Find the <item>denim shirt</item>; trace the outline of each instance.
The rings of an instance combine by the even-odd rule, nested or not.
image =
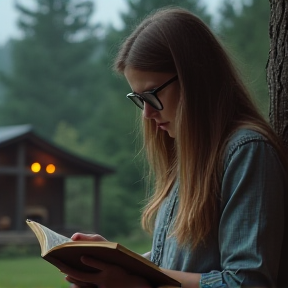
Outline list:
[[[287,275],[279,275],[281,258],[288,259],[287,248],[283,253],[284,221],[284,195],[288,192],[287,175],[274,149],[262,135],[250,130],[241,129],[233,135],[228,143],[225,155],[223,177],[221,185],[220,215],[218,226],[207,238],[204,243],[198,245],[193,251],[190,245],[183,247],[178,245],[175,237],[167,237],[175,219],[178,205],[178,187],[177,182],[160,207],[156,219],[151,254],[151,261],[160,266],[167,269],[197,273],[201,273],[200,287],[240,287],[244,286],[279,287],[279,278],[288,279],[288,266],[285,267]]]

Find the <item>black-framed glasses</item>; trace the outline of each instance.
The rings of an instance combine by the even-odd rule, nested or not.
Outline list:
[[[154,89],[150,91],[146,91],[142,93],[130,92],[126,97],[128,98],[136,104],[139,108],[143,110],[144,108],[144,102],[148,103],[149,104],[154,108],[157,110],[162,110],[163,106],[161,102],[157,96],[157,93],[173,82],[178,79],[178,78],[177,74],[170,79],[159,87]]]

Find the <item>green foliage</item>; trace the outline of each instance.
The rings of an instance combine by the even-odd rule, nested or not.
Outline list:
[[[147,253],[145,252],[151,251],[151,245],[152,241],[151,237],[150,237],[142,231],[138,231],[138,233],[134,233],[134,235],[130,237],[120,236],[115,237],[117,238],[111,239],[115,242],[119,243],[123,245],[129,249],[137,253],[142,254]]]
[[[92,151],[93,147],[93,142],[88,138],[81,139],[80,136],[79,131],[71,125],[64,121],[60,121],[56,127],[56,130],[54,134],[53,141],[60,146],[68,148],[70,150],[75,153],[79,154],[79,155],[88,157],[89,155],[89,151]],[[69,143],[69,145],[66,144]]]
[[[268,93],[268,89],[266,81],[266,70],[265,70],[268,57],[269,47],[269,16],[270,10],[268,1],[245,0],[237,1],[238,6],[235,1],[225,0],[221,12],[221,21],[219,21],[219,31],[226,45],[234,57],[246,80],[255,98],[257,104],[264,114],[268,115],[269,98]]]
[[[13,41],[9,41],[2,47],[0,47],[0,71],[4,72],[10,75],[12,67],[11,59],[11,55],[10,55],[13,43],[11,42]]]
[[[66,226],[74,232],[93,232],[93,192],[94,194],[93,185],[93,179],[86,177],[78,177],[74,178],[70,177],[66,181],[66,185],[65,189],[66,195],[66,199],[70,199],[66,203],[65,211],[66,213],[65,217],[66,221]],[[85,213],[82,212],[85,211]]]
[[[88,116],[82,101],[88,93],[88,87],[92,82],[92,65],[91,60],[95,52],[95,44],[97,39],[95,35],[97,27],[90,26],[89,20],[93,11],[93,6],[91,1],[78,2],[62,0],[39,0],[37,11],[31,11],[20,5],[16,5],[21,14],[19,25],[25,36],[22,40],[15,41],[12,49],[13,65],[13,76],[2,75],[2,82],[7,86],[7,94],[0,111],[0,119],[2,124],[30,123],[44,135],[50,135],[54,133],[58,121],[64,120],[75,125],[79,120]],[[18,115],[12,118],[11,115]]]
[[[11,55],[10,55],[12,47],[11,42],[12,41],[8,41],[3,47],[0,47],[0,79],[1,81],[1,75],[3,75],[3,73],[10,74],[11,72],[12,67],[10,66],[12,65],[11,60]],[[0,104],[3,100],[4,95],[5,93],[6,92],[3,83],[0,82]]]
[[[160,8],[165,7],[171,6],[176,7],[181,7],[189,10],[202,19],[209,25],[211,21],[211,16],[207,13],[206,8],[201,1],[193,0],[160,0],[156,1],[150,0],[143,1],[139,0],[127,0],[128,6],[128,12],[123,14],[122,17],[125,24],[126,29],[128,28],[129,32],[134,25],[142,20],[144,17]]]

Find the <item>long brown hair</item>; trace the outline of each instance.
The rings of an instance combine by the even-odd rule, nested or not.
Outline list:
[[[169,192],[171,186],[177,178],[180,182],[179,193],[179,206],[173,233],[181,245],[191,241],[192,234],[194,247],[204,240],[217,220],[220,194],[220,188],[223,166],[223,153],[231,134],[241,127],[249,128],[259,132],[269,139],[278,152],[282,153],[281,147],[271,128],[257,110],[251,99],[249,94],[222,45],[203,22],[191,13],[183,9],[170,7],[162,9],[147,17],[126,40],[121,47],[114,64],[116,71],[123,73],[127,66],[144,71],[165,72],[171,72],[178,75],[180,87],[180,98],[176,115],[176,135],[175,139],[169,137],[165,131],[158,130],[153,120],[143,118],[143,124],[144,146],[151,172],[153,176],[155,191],[144,210],[142,216],[142,226],[149,231],[153,230],[155,216],[162,202]]]

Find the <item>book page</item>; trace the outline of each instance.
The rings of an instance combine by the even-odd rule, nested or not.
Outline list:
[[[73,240],[65,236],[59,234],[42,225],[41,224],[41,229],[42,229],[46,237],[46,245],[45,250],[48,251],[54,247],[62,244],[68,242],[72,242]]]

